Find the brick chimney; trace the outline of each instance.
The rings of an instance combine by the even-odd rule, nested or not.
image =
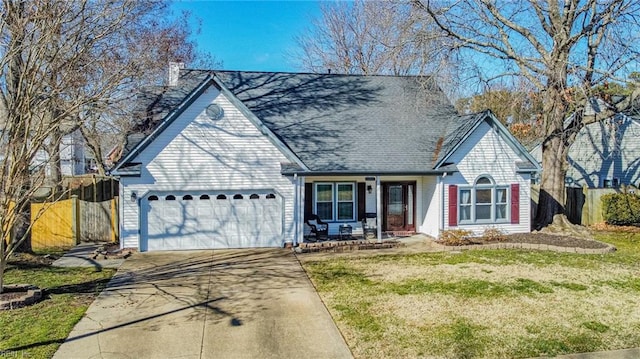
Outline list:
[[[182,62],[169,62],[169,66],[168,83],[169,86],[177,86],[178,82],[180,69],[184,69],[186,65]]]

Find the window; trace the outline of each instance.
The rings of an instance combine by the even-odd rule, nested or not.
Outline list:
[[[353,220],[354,216],[354,184],[350,183],[349,184],[339,183],[337,186],[337,220],[340,221],[349,220]]]
[[[316,186],[316,194],[315,198],[316,204],[316,213],[321,219],[326,220],[333,220],[333,189],[334,185],[331,183],[317,183]]]
[[[459,217],[460,223],[475,223],[504,222],[508,220],[508,186],[497,186],[490,176],[479,176],[472,187],[461,187],[459,190]]]
[[[315,212],[322,220],[329,221],[350,221],[355,220],[355,208],[356,204],[355,195],[355,183],[315,183]]]

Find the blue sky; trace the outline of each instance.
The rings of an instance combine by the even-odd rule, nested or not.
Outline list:
[[[319,15],[319,1],[176,1],[172,8],[177,12],[184,10],[190,11],[193,17],[199,19],[201,32],[194,36],[200,50],[207,51],[223,62],[223,68],[227,70],[276,71],[300,71],[287,55],[297,49],[294,37],[307,29],[311,18]]]

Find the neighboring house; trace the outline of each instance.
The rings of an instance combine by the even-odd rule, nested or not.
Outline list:
[[[86,152],[84,138],[79,130],[76,130],[62,137],[59,147],[60,155],[60,167],[61,175],[66,176],[72,176],[95,172],[95,160]],[[35,167],[46,163],[46,174],[48,177],[51,173],[48,153],[44,150],[39,150],[33,162]]]
[[[572,187],[605,188],[616,188],[622,185],[640,186],[640,118],[639,114],[632,111],[628,111],[603,120],[586,125],[579,131],[574,142],[569,149],[567,173],[565,181],[567,186]],[[530,152],[540,164],[542,159],[541,144]],[[594,110],[590,108],[585,115],[591,116]],[[604,102],[598,101],[598,106],[604,106]]]
[[[146,104],[111,174],[120,176],[120,246],[151,250],[255,247],[279,247],[303,242],[304,218],[314,213],[329,224],[329,235],[338,234],[340,224],[352,225],[355,234],[362,230],[360,220],[368,214],[376,217],[381,231],[400,233],[422,233],[436,237],[446,229],[467,229],[479,233],[488,228],[497,228],[509,233],[530,231],[530,177],[540,169],[536,162],[499,121],[488,111],[471,115],[458,115],[440,90],[420,77],[370,76],[182,70],[177,84],[140,97]]]

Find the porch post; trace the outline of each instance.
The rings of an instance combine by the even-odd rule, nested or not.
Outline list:
[[[376,209],[377,233],[377,237],[378,241],[382,242],[382,194],[381,189],[380,176],[376,176]]]
[[[293,227],[294,231],[293,246],[297,246],[299,243],[299,210],[300,212],[299,205],[300,201],[299,192],[299,179],[297,173],[293,176],[294,188],[294,192],[293,207],[294,211],[293,216],[293,223],[294,223]]]

